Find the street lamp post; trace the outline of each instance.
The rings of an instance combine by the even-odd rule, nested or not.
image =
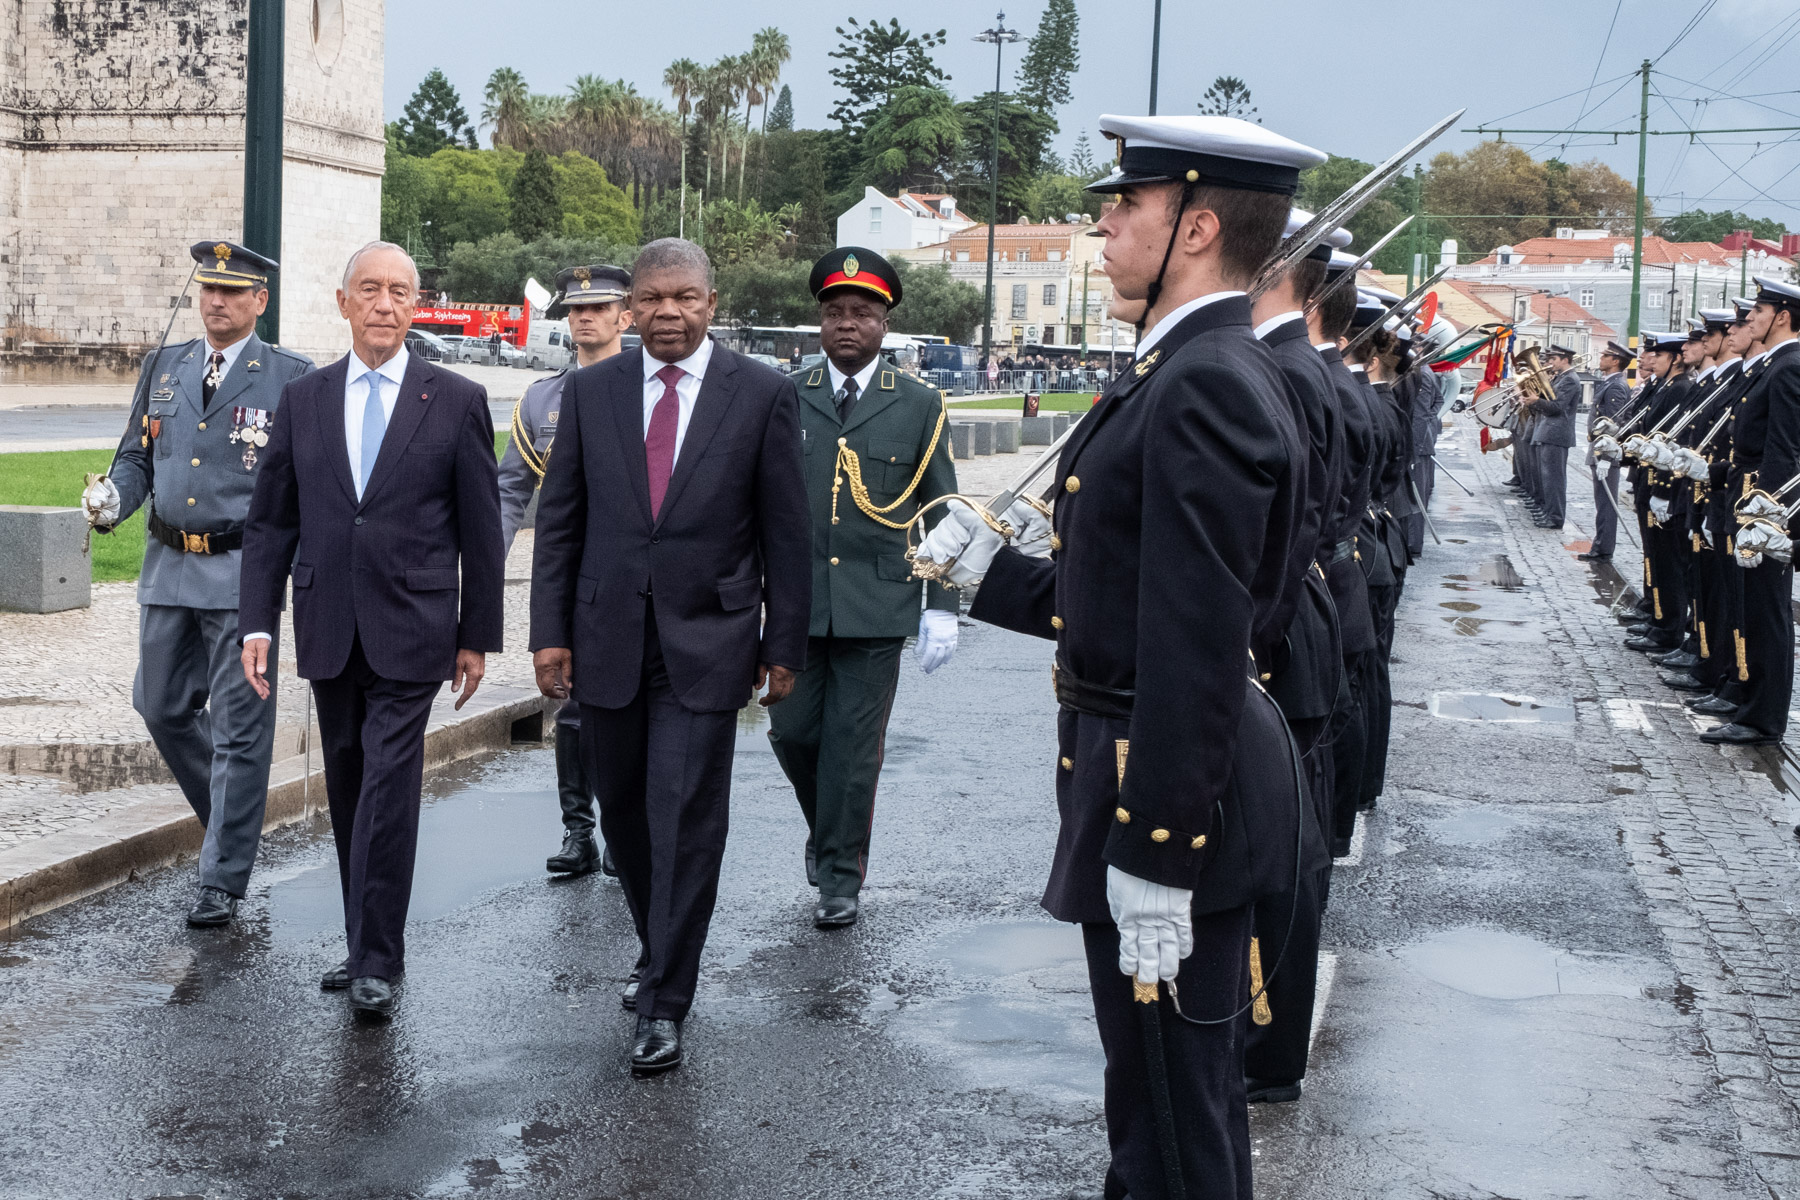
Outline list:
[[[995,300],[994,289],[995,232],[998,215],[998,166],[1000,133],[1002,48],[1004,44],[1023,40],[1019,31],[1004,28],[1004,11],[997,13],[996,25],[976,36],[973,40],[994,44],[996,48],[996,73],[990,173],[990,214],[987,251],[985,295],[986,299],[986,319],[984,323],[983,356],[988,364],[992,363],[993,325]]]

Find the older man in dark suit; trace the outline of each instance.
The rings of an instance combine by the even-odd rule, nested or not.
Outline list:
[[[664,1072],[682,1061],[681,1024],[691,1006],[723,857],[737,710],[766,682],[765,705],[785,698],[805,663],[811,597],[810,535],[796,389],[789,379],[713,343],[706,333],[717,302],[710,263],[697,245],[665,238],[644,247],[634,269],[630,303],[643,345],[571,375],[564,392],[556,450],[542,485],[534,551],[531,640],[539,686],[547,695],[580,701],[584,764],[598,796],[602,831],[612,849],[643,950],[621,999],[639,1014],[630,1063],[635,1074]]]
[[[404,341],[418,297],[417,268],[401,248],[378,241],[352,255],[336,299],[353,332],[350,355],[285,387],[250,506],[241,568],[239,625],[245,676],[266,701],[268,651],[292,570],[298,673],[312,682],[318,706],[328,800],[337,844],[349,957],[321,981],[326,989],[347,988],[354,1009],[383,1018],[393,1010],[392,984],[403,972],[404,932],[417,840],[425,726],[442,681],[452,680],[461,708],[482,679],[486,653],[502,649],[503,558],[496,461],[485,389],[408,354]]]

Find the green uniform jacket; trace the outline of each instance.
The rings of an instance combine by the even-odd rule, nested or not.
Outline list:
[[[877,523],[856,505],[847,471],[835,502],[838,524],[832,524],[833,488],[840,437],[860,460],[862,478],[874,507],[885,507],[905,490],[929,448],[931,458],[916,490],[885,518],[900,524],[910,521],[922,504],[957,490],[947,418],[934,448],[931,443],[944,409],[940,392],[882,362],[867,392],[857,399],[846,425],[839,422],[829,372],[824,364],[793,376],[801,401],[805,480],[813,526],[813,603],[809,635],[865,638],[910,636],[918,632],[921,582],[911,576],[906,532]],[[928,607],[955,612],[956,594],[935,583],[929,587]],[[943,514],[942,506],[926,516],[933,525]]]

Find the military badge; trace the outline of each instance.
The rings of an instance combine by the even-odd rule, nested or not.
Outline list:
[[[1141,377],[1147,373],[1160,357],[1160,349],[1153,350],[1141,361],[1135,365],[1133,369],[1136,376]]]
[[[560,410],[552,410],[546,414],[546,420],[548,424],[556,425],[560,414]]]
[[[846,256],[840,268],[844,276],[848,279],[856,278],[860,270],[860,265],[855,255],[851,254]]]
[[[149,421],[150,438],[155,439],[160,437],[161,417],[152,417]]]

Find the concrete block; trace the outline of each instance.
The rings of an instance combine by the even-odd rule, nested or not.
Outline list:
[[[977,456],[991,455],[994,451],[994,421],[979,421],[972,424],[973,446],[973,453]]]
[[[80,507],[0,505],[0,610],[46,613],[89,607],[91,600],[92,566],[87,547],[88,524]]]
[[[1029,446],[1050,445],[1057,434],[1057,421],[1053,413],[1034,417],[1025,417],[1021,419],[1020,430],[1020,443]]]
[[[994,435],[994,453],[1016,453],[1020,447],[1021,419],[1009,419],[992,422]]]
[[[952,458],[965,459],[972,457],[973,422],[952,422],[950,429]]]
[[[1073,421],[1071,414],[1064,412],[1059,412],[1053,415],[1055,436],[1060,436],[1067,431]]]

